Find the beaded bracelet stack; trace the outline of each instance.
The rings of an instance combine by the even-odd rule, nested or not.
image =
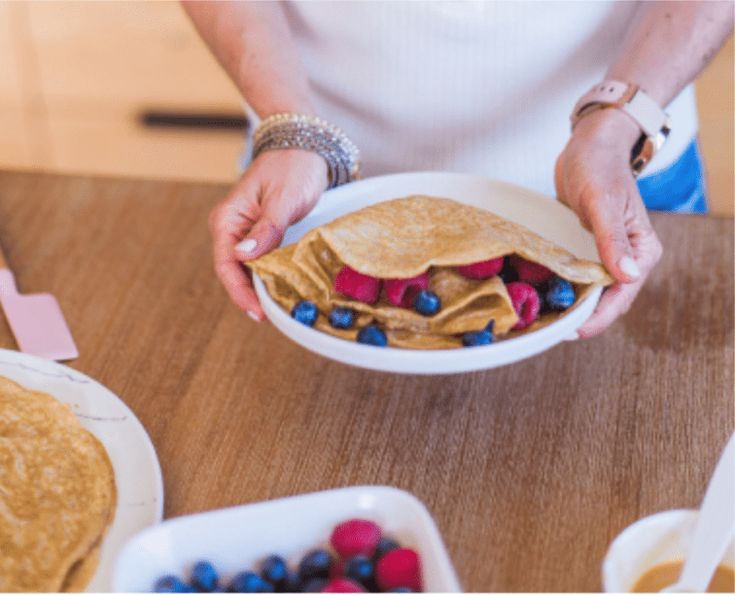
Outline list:
[[[263,151],[282,149],[301,149],[316,152],[327,161],[329,174],[329,189],[358,179],[360,166],[359,150],[339,128],[317,117],[298,113],[280,113],[265,118],[255,131],[253,145],[253,160]]]

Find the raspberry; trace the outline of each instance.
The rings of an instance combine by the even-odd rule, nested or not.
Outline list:
[[[360,519],[351,519],[336,526],[332,533],[330,540],[331,544],[337,552],[344,560],[360,554],[370,557],[372,556],[381,537],[381,530],[379,526],[372,521]]]
[[[552,277],[553,272],[544,266],[527,260],[515,254],[510,256],[510,260],[511,264],[515,269],[518,275],[518,280],[535,285],[543,283]]]
[[[321,590],[322,593],[355,593],[366,592],[364,588],[352,580],[341,578],[337,578],[328,582]]]
[[[384,282],[385,293],[391,304],[406,308],[412,307],[414,298],[419,291],[428,289],[429,285],[429,274],[425,272],[415,277],[406,279],[389,279]]]
[[[479,262],[468,265],[458,266],[457,271],[466,278],[480,280],[489,278],[500,273],[503,267],[504,258],[502,257],[492,259]]]
[[[376,566],[376,578],[381,590],[386,591],[401,587],[407,587],[415,591],[421,591],[421,566],[418,554],[412,549],[403,548],[390,551],[380,558]]]
[[[381,279],[362,274],[347,266],[343,266],[336,276],[334,286],[336,291],[341,294],[346,296],[371,305],[377,301],[380,291]]]
[[[538,318],[540,310],[540,301],[538,293],[531,285],[521,282],[511,282],[506,287],[512,302],[513,307],[519,317],[519,321],[513,326],[513,329],[522,329],[527,327]]]

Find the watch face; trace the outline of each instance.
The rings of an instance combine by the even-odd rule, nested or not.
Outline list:
[[[652,139],[644,134],[641,135],[631,150],[631,157],[630,159],[631,167],[635,176],[638,176],[645,167],[650,161],[655,151],[654,143]]]

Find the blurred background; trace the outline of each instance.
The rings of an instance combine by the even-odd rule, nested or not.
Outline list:
[[[31,169],[68,173],[229,182],[237,176],[237,160],[243,149],[244,122],[239,94],[202,43],[177,2],[10,2],[0,0],[0,145],[0,169]],[[733,80],[733,42],[732,37],[697,83],[703,150],[707,165],[711,209],[716,214],[733,214],[733,123],[735,84]]]

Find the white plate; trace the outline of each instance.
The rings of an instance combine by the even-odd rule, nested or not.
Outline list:
[[[105,447],[113,465],[117,487],[117,506],[114,520],[103,542],[98,569],[86,589],[90,592],[111,591],[113,563],[121,547],[132,535],[162,519],[163,507],[163,486],[160,466],[153,446],[144,428],[129,408],[112,392],[86,375],[58,363],[13,351],[0,349],[0,374],[30,389],[45,392],[70,406],[82,425],[97,437]]]
[[[538,193],[510,184],[472,175],[428,172],[399,174],[367,179],[326,192],[310,215],[287,231],[283,245],[294,243],[310,230],[345,214],[376,203],[412,194],[423,194],[449,198],[490,211],[525,226],[582,258],[599,260],[593,236],[581,227],[575,214],[559,202]],[[446,374],[493,368],[531,357],[557,344],[572,335],[593,312],[602,290],[596,289],[571,311],[557,321],[534,332],[486,346],[461,349],[437,350],[416,350],[392,348],[378,348],[340,339],[298,323],[269,296],[261,280],[255,276],[255,289],[267,316],[278,329],[295,342],[312,351],[331,359],[363,368],[392,372],[418,374]]]
[[[285,557],[290,567],[295,567],[302,556],[311,549],[326,546],[334,525],[350,518],[364,518],[378,523],[386,534],[418,552],[422,561],[424,589],[429,592],[460,592],[461,588],[437,528],[425,506],[408,492],[385,486],[358,486],[325,491],[208,512],[171,519],[136,536],[123,549],[116,565],[113,585],[116,592],[150,592],[156,579],[166,574],[174,574],[184,578],[194,562],[203,559],[210,560],[226,580],[239,571],[254,569],[265,556],[276,553]]]

